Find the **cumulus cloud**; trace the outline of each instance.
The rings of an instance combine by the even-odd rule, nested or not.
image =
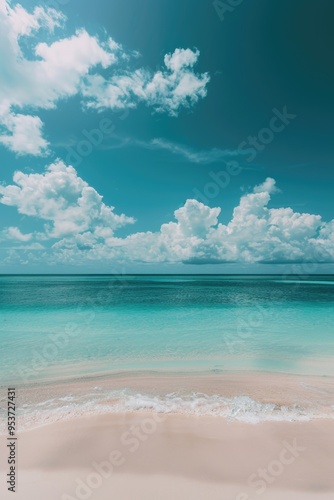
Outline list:
[[[106,206],[97,192],[78,176],[73,168],[59,162],[48,167],[44,174],[27,174],[15,172],[13,185],[0,186],[0,202],[7,205],[16,206],[20,213],[47,221],[44,234],[22,235],[18,228],[9,228],[8,232],[19,240],[28,241],[48,239],[54,241],[48,257],[52,262],[84,263],[90,260],[156,263],[170,262],[174,263],[199,264],[237,262],[246,263],[289,263],[312,262],[325,263],[334,262],[334,221],[324,222],[319,215],[295,212],[292,208],[270,208],[269,203],[273,194],[278,192],[274,179],[269,178],[242,197],[234,210],[230,222],[223,224],[218,221],[222,209],[218,207],[211,208],[194,199],[188,199],[185,204],[174,212],[175,220],[163,224],[158,232],[138,232],[122,238],[117,235],[117,229],[135,221],[130,217],[115,214],[113,207]]]
[[[0,0],[0,51],[2,62],[2,70],[0,76],[0,121],[1,129],[0,142],[18,154],[27,154],[40,155],[46,151],[47,143],[42,134],[42,123],[39,117],[16,112],[25,108],[44,109],[54,108],[58,99],[75,95],[78,91],[80,81],[88,72],[91,68],[99,64],[103,67],[107,67],[114,61],[115,57],[108,46],[102,46],[96,38],[91,36],[84,30],[78,30],[74,36],[56,41],[48,45],[44,43],[38,43],[33,49],[35,58],[27,59],[21,49],[20,40],[23,36],[28,37],[42,29],[52,32],[56,27],[60,27],[64,20],[63,15],[51,8],[38,7],[30,14],[20,5],[11,6],[8,2]]]
[[[119,215],[115,214],[114,207],[107,206],[102,200],[102,196],[86,182],[78,176],[74,168],[59,161],[48,167],[45,173],[26,174],[22,172],[15,172],[13,179],[15,184],[7,186],[0,186],[0,202],[6,205],[15,206],[20,214],[36,217],[46,221],[44,238],[63,238],[86,233],[94,236],[93,240],[87,239],[87,243],[92,244],[99,239],[105,240],[113,236],[114,230],[127,224],[133,223],[134,219],[123,214]],[[38,239],[43,239],[42,235],[37,235]]]
[[[2,124],[6,130],[0,137],[0,142],[18,155],[29,154],[37,156],[41,154],[43,151],[47,151],[47,141],[43,138],[42,133],[43,124],[41,120],[38,116],[25,115],[21,114],[8,113],[2,115]]]
[[[199,58],[199,50],[193,51],[189,49],[176,49],[173,54],[166,54],[164,60],[165,66],[163,70],[153,73],[147,70],[139,69],[133,72],[127,72],[121,75],[114,75],[110,79],[106,79],[99,75],[88,76],[82,87],[82,93],[88,100],[87,106],[95,109],[116,108],[120,109],[137,106],[138,102],[143,102],[152,107],[159,112],[166,112],[173,116],[177,116],[180,107],[188,107],[194,105],[200,98],[204,98],[207,93],[208,74],[194,74],[193,67]]]
[[[262,192],[270,194],[276,193],[280,191],[276,186],[276,181],[272,178],[268,177],[263,183],[254,187],[254,193],[262,193]]]
[[[32,237],[32,233],[23,234],[18,227],[8,227],[2,232],[2,236],[6,239],[10,240],[14,240],[24,242],[30,241]]]
[[[165,56],[165,70],[154,73],[143,69],[132,70],[122,67],[133,58],[138,57],[136,53],[126,52],[122,46],[109,37],[102,41],[91,35],[84,29],[78,29],[72,36],[65,38],[58,38],[50,44],[40,41],[36,44],[35,33],[45,31],[52,32],[56,29],[61,29],[65,21],[64,15],[52,8],[36,7],[31,13],[18,4],[13,5],[5,0],[0,0],[0,54],[2,62],[2,70],[0,76],[0,142],[18,154],[43,155],[47,150],[47,143],[42,134],[42,123],[35,110],[55,108],[59,100],[79,94],[86,106],[99,109],[107,108],[134,107],[142,101],[159,111],[164,111],[175,116],[181,107],[192,105],[206,95],[206,85],[209,79],[208,74],[196,75],[192,69],[200,53],[189,49],[177,49],[173,54]],[[99,67],[105,69],[117,64],[122,64],[108,81],[98,73]],[[23,36],[30,42],[32,54],[28,59],[24,54],[20,43]],[[30,109],[34,109],[34,114],[30,115]]]
[[[197,251],[201,253],[200,247],[207,238],[213,227],[217,225],[221,208],[210,208],[201,203],[196,200],[187,200],[184,206],[174,212],[175,218],[177,222],[171,222],[162,225],[159,233],[144,232],[131,235],[125,239],[124,243],[125,253],[131,256],[135,261],[154,262],[185,262],[192,259]]]
[[[253,191],[241,197],[239,205],[234,209],[231,221],[227,225],[217,222],[221,208],[210,208],[196,200],[187,200],[184,206],[174,212],[176,221],[163,224],[159,232],[138,233],[129,236],[122,242],[124,254],[130,259],[143,262],[178,262],[198,264],[233,262],[254,263],[315,262],[334,262],[334,220],[326,224],[319,215],[295,212],[290,208],[267,208],[272,194],[279,192],[274,179],[267,178],[263,183],[255,187]]]

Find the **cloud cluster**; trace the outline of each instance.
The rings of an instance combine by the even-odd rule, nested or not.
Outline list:
[[[43,135],[43,124],[35,112],[39,109],[50,109],[55,108],[59,100],[79,94],[82,98],[84,105],[98,109],[128,107],[134,107],[140,102],[144,102],[158,111],[163,111],[175,116],[181,107],[192,105],[206,95],[206,88],[209,78],[207,74],[195,75],[193,67],[200,53],[189,49],[176,49],[174,53],[165,56],[165,69],[154,73],[147,70],[139,69],[133,70],[124,68],[124,64],[136,55],[128,53],[110,37],[103,41],[91,35],[84,29],[77,30],[73,36],[66,38],[57,38],[51,43],[40,42],[35,45],[35,36],[38,31],[40,36],[45,32],[53,33],[55,29],[61,29],[65,21],[64,16],[53,8],[37,7],[30,13],[18,4],[13,5],[5,0],[0,0],[0,55],[2,62],[2,70],[0,76],[0,142],[17,154],[41,155],[47,151],[48,144]],[[106,79],[99,74],[99,68],[106,69],[118,64],[114,77]],[[28,58],[21,48],[22,37],[30,43],[31,54]]]
[[[100,195],[82,179],[78,175],[74,168],[59,161],[49,166],[44,174],[28,174],[16,171],[13,178],[15,184],[7,186],[0,186],[0,203],[10,206],[15,206],[20,214],[36,217],[46,222],[44,226],[44,233],[39,233],[35,235],[37,239],[69,238],[74,236],[86,234],[85,245],[92,245],[100,239],[104,241],[113,236],[114,230],[127,224],[135,222],[133,218],[115,214],[114,207],[110,207],[104,204]],[[16,228],[8,228],[7,236],[23,241],[31,240],[31,235],[25,236]]]
[[[193,51],[189,49],[176,49],[173,54],[167,54],[164,59],[165,69],[153,73],[142,68],[132,72],[128,71],[120,75],[115,75],[110,78],[106,79],[99,75],[89,75],[82,87],[82,93],[88,100],[87,106],[95,109],[116,108],[120,109],[135,107],[139,102],[143,102],[152,107],[159,112],[166,112],[172,116],[176,116],[180,107],[188,107],[194,105],[200,98],[204,98],[207,93],[206,87],[210,77],[205,73],[200,75],[194,74],[193,67],[199,58],[199,50]]]
[[[170,222],[162,225],[158,233],[149,232],[133,234],[121,242],[123,255],[126,259],[142,262],[178,262],[200,264],[234,262],[255,263],[305,262],[303,261],[334,262],[334,242],[333,221],[328,224],[322,222],[320,216],[295,212],[290,208],[271,209],[267,207],[270,200],[270,194],[275,190],[274,181],[267,180],[262,186],[257,186],[254,192],[242,197],[239,205],[234,210],[232,220],[226,225],[218,223],[220,208],[210,208],[195,200],[187,200],[183,207],[175,211],[176,222]]]
[[[249,193],[241,197],[239,205],[235,207],[231,221],[226,224],[219,223],[220,207],[211,208],[194,199],[188,199],[183,206],[174,212],[175,220],[162,225],[158,232],[138,232],[121,239],[115,232],[120,227],[135,221],[125,215],[115,215],[113,207],[106,206],[97,192],[78,176],[73,168],[59,162],[48,167],[44,174],[26,174],[16,171],[13,185],[0,186],[0,203],[15,206],[21,214],[37,217],[47,222],[42,233],[23,235],[18,228],[8,228],[5,233],[7,238],[32,243],[39,240],[50,240],[53,244],[48,258],[53,261],[85,263],[89,260],[157,263],[170,262],[181,262],[187,264],[200,264],[234,262],[253,263],[334,262],[334,221],[324,222],[319,215],[295,212],[290,208],[272,208],[268,206],[272,195],[278,192],[274,179],[268,178]]]
[[[19,113],[18,110],[31,109],[47,109],[54,108],[59,99],[77,94],[82,77],[88,73],[89,69],[99,64],[105,68],[111,65],[116,57],[108,49],[107,44],[103,47],[96,38],[91,36],[84,30],[78,31],[74,36],[56,41],[48,45],[44,43],[39,43],[32,48],[33,58],[26,58],[22,50],[20,43],[22,37],[29,37],[42,30],[52,32],[56,27],[60,28],[64,20],[63,15],[51,8],[36,7],[30,15],[21,5],[16,5],[12,8],[6,0],[0,0],[0,51],[2,63],[2,70],[0,76],[0,122],[2,130],[0,137],[0,142],[18,154],[29,154],[38,155],[44,153],[47,147],[47,142],[42,136],[42,123],[39,117],[34,115]]]
[[[6,239],[11,240],[22,242],[26,242],[32,239],[32,235],[33,237],[32,233],[23,234],[18,227],[8,227],[2,232],[2,236]]]
[[[221,208],[210,208],[195,200],[187,200],[184,206],[175,212],[176,221],[162,225],[159,233],[140,233],[129,236],[125,242],[127,252],[134,260],[149,262],[178,262],[198,264],[236,262],[251,263],[269,263],[313,261],[320,262],[334,262],[334,244],[333,221],[327,224],[321,221],[321,216],[295,212],[290,208],[270,209],[268,205],[272,194],[278,191],[272,178],[267,178],[264,183],[254,188],[253,192],[241,197],[240,204],[234,209],[231,221],[225,225],[217,222]]]

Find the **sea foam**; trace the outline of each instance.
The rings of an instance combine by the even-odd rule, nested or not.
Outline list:
[[[187,395],[179,394],[175,392],[163,395],[134,392],[127,389],[108,391],[104,391],[96,386],[92,392],[83,396],[71,396],[49,399],[36,405],[28,404],[21,408],[19,414],[19,431],[37,427],[50,423],[84,416],[100,414],[117,414],[135,412],[152,412],[162,414],[175,414],[193,416],[222,417],[228,421],[239,421],[254,424],[267,421],[306,421],[316,418],[334,418],[334,408],[329,406],[325,409],[318,407],[307,408],[297,404],[282,406],[275,404],[256,401],[247,395],[242,395],[228,398],[221,395],[209,395],[197,392],[193,392]]]

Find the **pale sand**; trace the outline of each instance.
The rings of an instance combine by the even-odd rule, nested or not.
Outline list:
[[[274,500],[329,500],[334,498],[334,420],[316,419],[309,422],[265,422],[254,425],[236,421],[230,422],[221,417],[201,417],[172,414],[162,416],[146,412],[94,415],[66,420],[23,432],[18,434],[18,485],[16,494],[6,491],[4,478],[7,471],[6,456],[6,436],[0,437],[0,498],[23,500],[68,500],[89,498],[94,500],[188,500],[251,500],[255,499]],[[120,377],[79,381],[70,383],[70,391],[84,391],[95,385],[117,388],[132,387],[142,391],[155,388],[162,392],[181,386],[187,393],[195,385],[196,390],[214,394],[236,395],[246,393],[258,400],[292,402],[297,398],[323,398],[325,394],[332,394],[333,384],[331,379],[251,374],[226,374],[197,377],[155,376]],[[20,399],[33,397],[45,400],[47,396],[68,395],[68,383],[22,389]],[[248,481],[251,475],[256,475],[259,468],[265,469],[267,481],[249,486]],[[100,463],[108,461],[108,478],[97,474],[92,462]],[[92,487],[85,494],[75,494],[79,478]],[[297,443],[294,455],[286,448]],[[265,490],[261,493],[257,493],[261,485]],[[113,471],[111,467],[110,460],[114,461]]]
[[[235,499],[242,500],[258,498],[269,499],[332,499],[334,494],[333,460],[334,456],[334,421],[319,420],[300,423],[278,422],[253,425],[237,422],[229,423],[218,417],[188,417],[168,414],[162,422],[155,422],[151,413],[133,413],[124,415],[107,415],[71,420],[46,426],[19,434],[18,444],[18,490],[14,497],[20,500],[39,500],[70,499],[62,494],[67,493],[74,498],[81,498],[75,495],[76,480],[80,478],[86,482],[95,470],[91,463],[115,460],[114,467],[108,478],[97,479],[101,484],[87,498],[103,500],[211,499]],[[261,467],[268,470],[271,484],[267,484],[264,492],[258,495],[255,487],[249,487],[246,480]],[[283,456],[289,463],[277,466],[273,461],[282,459],[282,453],[286,442],[292,445],[295,439],[298,447],[294,457],[290,452]],[[129,432],[142,424],[145,430],[137,441],[128,441]],[[13,498],[13,494],[5,491],[3,478],[1,484],[1,498]],[[1,454],[1,477],[5,467],[4,454]],[[3,437],[0,443],[1,449],[6,449]],[[126,438],[126,442],[121,442],[122,436]],[[120,452],[110,457],[111,452]]]

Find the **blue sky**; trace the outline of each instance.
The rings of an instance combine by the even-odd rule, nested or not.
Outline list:
[[[0,272],[28,273],[43,272],[197,272],[218,273],[233,272],[333,272],[334,253],[333,174],[333,33],[331,23],[334,7],[330,0],[323,0],[316,5],[308,0],[254,0],[231,7],[229,2],[136,0],[86,1],[64,0],[8,2],[0,0],[0,143],[1,167],[0,202]]]

